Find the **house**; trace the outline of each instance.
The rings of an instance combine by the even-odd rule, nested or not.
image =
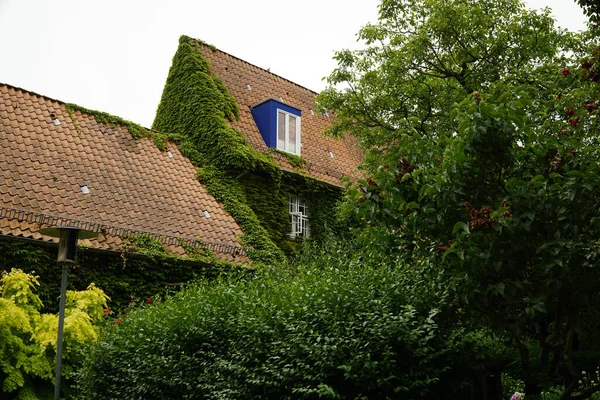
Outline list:
[[[56,265],[57,239],[41,235],[39,229],[52,226],[73,226],[99,233],[96,239],[80,241],[80,265],[71,272],[70,284],[83,289],[93,280],[115,300],[126,305],[132,295],[141,296],[154,295],[162,284],[174,284],[187,280],[218,263],[243,263],[247,261],[244,249],[239,243],[242,229],[196,178],[196,167],[182,155],[175,143],[169,141],[162,135],[102,113],[93,112],[5,84],[0,84],[0,271],[15,267],[34,272],[51,287],[42,289],[44,302],[52,308],[58,296],[59,269]],[[129,253],[150,254],[145,257],[132,257]]]
[[[57,297],[51,287],[59,282],[56,264],[57,239],[40,234],[40,229],[53,226],[72,226],[98,233],[98,238],[80,241],[79,266],[71,271],[70,285],[83,289],[93,280],[121,305],[199,276],[253,262],[278,262],[304,237],[318,238],[335,229],[334,206],[341,196],[344,176],[354,177],[363,156],[353,140],[323,136],[333,117],[315,103],[316,93],[194,39],[181,37],[152,130],[114,116],[65,103],[6,84],[0,84],[0,270],[17,267],[37,273],[48,286],[42,299],[53,307]]]
[[[316,93],[268,71],[237,58],[198,40],[182,36],[170,70],[153,128],[161,131],[179,133],[198,153],[197,163],[215,166],[236,177],[245,195],[245,200],[276,243],[284,248],[290,239],[321,235],[333,225],[333,209],[340,195],[344,177],[357,178],[357,168],[362,160],[362,153],[353,137],[335,138],[324,135],[333,117],[316,103]]]

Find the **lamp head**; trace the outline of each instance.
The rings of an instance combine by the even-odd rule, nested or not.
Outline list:
[[[61,226],[57,227],[53,227],[41,229],[39,232],[44,235],[54,237],[58,237],[59,239],[58,263],[66,263],[75,264],[77,239],[90,239],[98,236],[99,235],[95,232],[83,230],[76,227],[68,226]]]

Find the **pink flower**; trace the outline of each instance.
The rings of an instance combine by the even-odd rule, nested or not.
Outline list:
[[[123,321],[119,318],[115,320],[115,324],[119,324]]]
[[[564,77],[567,77],[569,74],[570,73],[568,67],[566,67],[562,69],[562,73]]]
[[[110,309],[106,308],[104,310],[105,315],[106,314],[110,313]]]
[[[146,300],[147,305],[148,304],[152,304],[153,302],[152,298],[150,297],[149,296]]]
[[[594,103],[586,103],[584,106],[588,112],[592,112],[596,108],[596,104]]]
[[[578,118],[569,120],[569,123],[572,127],[576,127],[580,119],[579,116]]]
[[[585,61],[581,66],[581,68],[586,69],[590,69],[592,67],[592,63],[588,61]]]

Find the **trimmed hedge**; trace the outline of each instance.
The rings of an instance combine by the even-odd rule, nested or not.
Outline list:
[[[401,269],[368,267],[357,262],[341,269],[336,262],[328,267],[303,267],[295,275],[276,272],[250,281],[240,280],[201,281],[163,302],[129,314],[122,323],[105,329],[102,339],[92,347],[78,378],[82,399],[120,398],[125,399],[211,399],[374,398],[448,398],[468,386],[469,376],[475,367],[473,342],[459,331],[440,332],[438,309],[419,311],[407,304]]]

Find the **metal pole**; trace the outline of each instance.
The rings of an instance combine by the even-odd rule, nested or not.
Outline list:
[[[54,400],[59,400],[60,394],[60,388],[62,364],[63,336],[63,332],[65,308],[68,273],[68,263],[64,262],[62,264],[62,272],[61,289],[59,309],[58,334],[57,351],[56,366],[55,383]]]

